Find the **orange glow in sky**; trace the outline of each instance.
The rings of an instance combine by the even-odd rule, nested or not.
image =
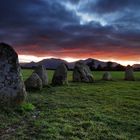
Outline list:
[[[19,60],[22,64],[24,62],[25,63],[26,62],[27,63],[32,61],[37,62],[42,60],[42,59],[57,58],[59,57],[50,56],[48,57],[41,57],[30,55],[19,55]],[[95,59],[106,62],[109,61],[116,62],[125,66],[130,65],[136,64],[140,64],[140,62],[134,61],[121,60],[117,59],[110,59],[104,60],[106,59],[93,58]],[[62,57],[64,58],[59,58],[65,60],[68,62],[72,62],[77,61],[81,59],[84,60],[88,58],[78,58],[80,59],[76,58],[68,57]]]

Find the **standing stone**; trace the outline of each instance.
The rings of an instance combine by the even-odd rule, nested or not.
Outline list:
[[[55,72],[52,79],[52,85],[61,85],[68,84],[67,75],[67,68],[65,64],[63,63],[59,65],[55,71]]]
[[[88,66],[82,62],[81,61],[77,61],[79,62],[76,62],[73,73],[73,81],[76,82],[89,82],[87,83],[91,82],[94,82],[93,76]]]
[[[39,74],[33,73],[32,74],[25,82],[26,88],[28,90],[35,90],[33,89],[41,90],[42,88],[42,81],[38,75]]]
[[[135,79],[133,69],[133,67],[129,65],[126,67],[125,76],[125,80],[132,81],[136,80]]]
[[[39,65],[35,70],[34,73],[37,73],[40,78],[42,81],[43,88],[44,87],[48,85],[48,79],[47,72],[43,65]]]
[[[0,103],[3,104],[19,104],[23,102],[26,96],[26,92],[23,80],[22,79],[21,70],[18,59],[18,55],[17,54],[12,47],[6,44],[2,43],[0,43]]]
[[[112,77],[110,72],[105,72],[103,75],[102,79],[108,81],[112,80]]]

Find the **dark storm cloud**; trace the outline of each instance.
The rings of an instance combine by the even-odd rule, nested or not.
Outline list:
[[[140,0],[89,0],[85,1],[81,0],[30,0],[21,0],[23,1],[16,0],[8,1],[10,0],[0,1],[0,40],[14,45],[20,54],[24,54],[51,55],[60,56],[60,54],[67,55],[81,50],[81,52],[85,51],[88,55],[92,50],[95,54],[103,50],[106,50],[103,52],[112,52],[118,49],[123,51],[123,49],[127,49],[138,54],[140,50]]]
[[[90,12],[95,12],[103,14],[115,12],[122,11],[126,9],[132,9],[130,8],[137,10],[135,9],[139,9],[140,1],[140,0],[90,0],[87,2],[87,6],[83,6],[83,9],[88,10],[90,10]]]
[[[19,36],[20,43],[23,42],[30,42],[34,43],[35,42],[42,36],[48,35],[48,33],[50,37],[59,33],[60,33],[60,37],[63,31],[61,29],[63,25],[69,23],[78,22],[77,17],[75,17],[74,13],[72,13],[68,11],[59,3],[57,1],[53,3],[48,0],[41,0],[40,2],[32,0],[25,0],[21,1],[15,0],[11,1],[5,0],[4,2],[0,1],[0,7],[1,11],[0,18],[1,19],[0,26],[1,32],[4,32],[1,35],[2,38],[4,34],[7,40],[11,39],[7,37],[6,34],[9,36],[10,33],[12,42],[13,38],[13,37],[17,37]],[[20,39],[22,36],[22,40]]]

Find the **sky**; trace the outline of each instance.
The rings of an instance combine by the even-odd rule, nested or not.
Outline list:
[[[140,0],[4,0],[0,2],[0,42],[4,42],[9,44],[13,46],[18,53],[20,61],[23,62],[38,61],[45,58],[51,58],[51,57],[64,59],[68,61],[74,61],[80,59],[93,58],[105,61],[115,61],[125,65],[129,64],[140,63]]]

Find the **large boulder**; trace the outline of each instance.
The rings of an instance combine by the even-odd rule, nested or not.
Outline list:
[[[125,80],[132,81],[136,80],[135,79],[133,69],[133,67],[129,65],[126,67],[125,74]]]
[[[34,73],[38,74],[38,75],[42,81],[43,88],[44,87],[48,85],[48,77],[47,72],[43,65],[40,65],[35,69]]]
[[[55,71],[52,79],[52,85],[61,85],[68,84],[67,75],[67,68],[65,64],[63,63],[59,65]]]
[[[112,80],[112,77],[110,72],[105,72],[103,75],[102,79],[108,81]]]
[[[82,62],[81,61],[77,61],[79,62],[76,62],[73,73],[73,81],[76,82],[94,82],[93,76],[88,66]]]
[[[38,75],[39,74],[33,73],[32,74],[25,82],[26,88],[28,90],[37,90],[35,89],[40,90],[42,89],[42,81]]]
[[[0,43],[0,103],[3,104],[19,104],[23,102],[26,96],[26,92],[23,80],[22,79],[21,70],[18,59],[18,56],[14,49],[10,46],[6,44],[2,43]]]

